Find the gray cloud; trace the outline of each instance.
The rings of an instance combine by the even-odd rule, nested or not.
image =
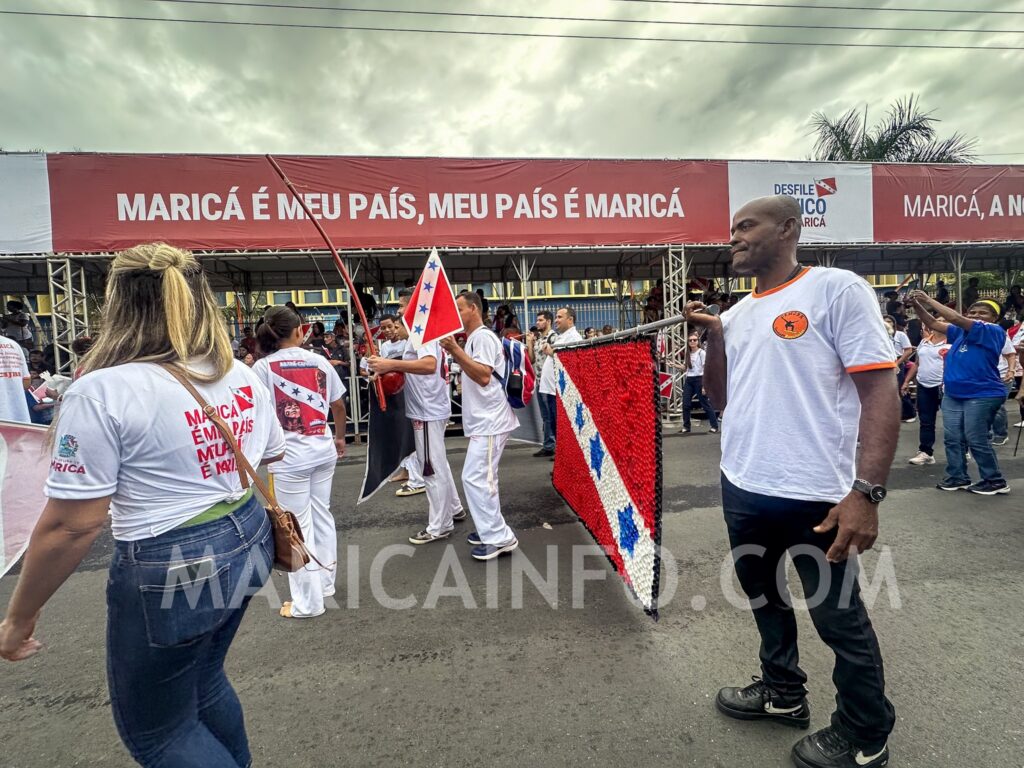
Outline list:
[[[811,151],[808,118],[816,109],[834,113],[866,104],[871,118],[897,97],[914,92],[943,120],[942,129],[979,137],[981,153],[1024,152],[1023,106],[1007,86],[1024,78],[1024,52],[915,51],[529,39],[226,27],[178,24],[0,17],[0,147],[20,149],[156,152],[249,152],[423,155],[778,158],[802,159]],[[1020,35],[823,32],[468,20],[203,7],[129,0],[45,0],[31,5],[42,10],[195,18],[471,29],[497,29],[732,39],[785,39],[1018,45]],[[890,13],[846,13],[797,10],[674,7],[600,0],[528,3],[377,0],[378,7],[722,21],[1024,28],[1024,18]],[[978,0],[976,8],[1020,10],[1013,1]],[[20,0],[0,0],[0,9],[26,8]],[[1023,156],[992,158],[998,162],[1024,162]]]

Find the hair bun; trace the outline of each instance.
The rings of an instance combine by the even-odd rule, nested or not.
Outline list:
[[[172,268],[182,270],[194,260],[189,253],[165,244],[156,244],[150,256],[148,267],[153,270],[162,272]]]

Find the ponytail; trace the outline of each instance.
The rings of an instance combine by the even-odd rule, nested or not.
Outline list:
[[[286,306],[269,307],[264,314],[262,323],[257,327],[255,335],[261,356],[266,356],[280,349],[281,342],[291,336],[295,329],[301,326],[302,320],[298,313]]]

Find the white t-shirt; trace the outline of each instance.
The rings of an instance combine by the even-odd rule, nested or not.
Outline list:
[[[30,376],[23,348],[17,343],[5,337],[0,337],[0,420],[30,423],[31,421],[25,394],[24,380]]]
[[[559,335],[552,330],[545,332],[539,332],[534,341],[534,357],[533,366],[536,373],[536,386],[539,392],[543,377],[543,373],[551,357],[552,356],[544,351],[547,345],[553,346]]]
[[[1008,363],[1005,355],[1014,354],[1016,350],[1009,336],[1007,335],[1000,353],[998,361],[998,371],[1000,378],[1004,377],[1008,369]]]
[[[557,384],[555,376],[555,369],[553,357],[549,355],[545,359],[541,374],[541,380],[539,388],[539,392],[545,394],[553,395],[557,394]],[[557,347],[582,341],[582,337],[574,325],[562,333],[558,335],[551,347]]]
[[[951,345],[948,343],[936,344],[926,339],[922,339],[921,344],[917,347],[918,370],[916,379],[919,386],[931,388],[941,386],[943,381],[944,359]]]
[[[749,492],[791,499],[837,502],[850,492],[855,476],[855,458],[861,406],[851,373],[895,367],[892,342],[884,326],[874,292],[864,279],[844,269],[811,268],[774,290],[745,297],[722,316],[728,369],[728,404],[723,422],[722,471],[733,484]]]
[[[1024,345],[1024,323],[1022,323],[1012,338],[1011,343],[1014,347],[1017,351],[1023,343]],[[1018,351],[1017,361],[1016,365],[1015,376],[1019,377],[1024,375],[1024,367],[1021,353]]]
[[[63,499],[92,499],[111,495],[112,533],[117,540],[130,541],[155,537],[182,524],[219,502],[239,500],[243,495],[234,457],[216,426],[209,421],[192,395],[165,371],[155,364],[131,363],[91,372],[75,381],[65,394],[57,422],[55,442],[45,491],[49,497]],[[247,459],[254,466],[285,451],[284,439],[269,396],[251,370],[237,359],[226,376],[213,384],[195,382],[196,388],[232,428]],[[210,370],[194,363],[193,370]]]
[[[411,344],[406,345],[403,360],[413,361],[428,357],[435,357],[434,371],[429,374],[405,374],[405,410],[408,418],[426,422],[435,421],[447,421],[451,415],[451,404],[447,379],[444,375],[443,356],[439,343],[435,341],[424,345],[416,351]]]
[[[273,397],[275,412],[284,431],[286,446],[285,459],[269,466],[269,471],[276,474],[299,472],[336,461],[337,455],[332,433],[327,421],[330,405],[344,396],[346,388],[324,357],[297,347],[279,350],[257,361],[253,367],[254,372]]]
[[[706,357],[706,353],[703,348],[699,348],[688,356],[690,364],[685,373],[686,377],[699,377],[703,376]]]
[[[510,432],[519,427],[519,421],[507,400],[501,381],[493,372],[486,387],[481,387],[467,375],[462,375],[462,417],[464,434],[468,437],[498,435]],[[468,336],[464,350],[470,358],[489,367],[504,376],[505,358],[501,342],[496,335],[485,326],[480,326]]]
[[[913,346],[909,338],[905,332],[897,330],[891,338],[896,358],[897,359],[903,354],[905,350]]]

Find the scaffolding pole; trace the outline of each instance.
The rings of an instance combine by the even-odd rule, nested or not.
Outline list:
[[[78,358],[71,346],[76,338],[90,334],[90,326],[86,290],[85,268],[68,258],[52,257],[47,259],[47,268],[51,309],[52,333],[56,374],[71,376],[78,365]]]
[[[667,372],[672,376],[673,384],[671,397],[664,415],[671,421],[680,420],[682,415],[682,365],[685,354],[688,329],[687,324],[673,324],[663,330],[665,343],[664,352]],[[686,302],[686,293],[688,266],[684,246],[669,246],[662,260],[664,307],[664,314],[668,316],[681,313]]]

